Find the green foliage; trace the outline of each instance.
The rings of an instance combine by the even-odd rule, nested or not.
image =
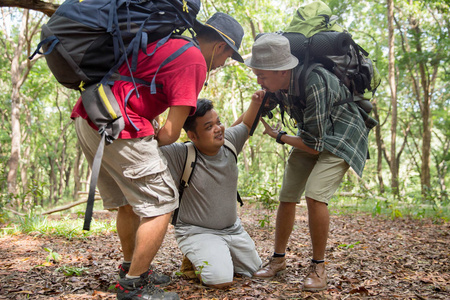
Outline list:
[[[204,261],[202,262],[203,264],[197,267],[195,271],[195,273],[197,276],[201,276],[202,272],[205,267],[211,265],[207,262],[209,261]]]
[[[48,262],[57,263],[60,261],[60,255],[56,252],[49,248],[44,248],[45,251],[49,252],[49,253],[46,258],[47,263]]]
[[[449,6],[446,1],[400,1],[395,3],[396,24],[394,30],[399,126],[396,133],[391,132],[391,97],[388,79],[388,39],[386,2],[345,0],[325,0],[340,18],[340,22],[351,32],[355,40],[369,52],[383,78],[375,98],[380,122],[379,128],[384,149],[389,149],[392,133],[396,136],[398,152],[405,138],[405,146],[399,158],[400,180],[399,194],[402,199],[391,199],[392,190],[387,187],[381,196],[389,200],[365,200],[356,207],[375,214],[395,218],[411,216],[416,217],[434,216],[440,220],[448,218],[448,203],[449,162],[450,120],[448,110],[450,103],[449,91],[450,74],[445,67],[450,63]],[[0,183],[0,222],[6,222],[11,216],[5,208],[10,204],[14,210],[28,213],[19,222],[25,231],[47,234],[51,232],[70,238],[83,236],[77,227],[71,228],[67,225],[56,230],[45,229],[45,222],[29,211],[40,206],[47,208],[73,201],[75,184],[88,178],[87,164],[76,160],[79,150],[75,133],[69,115],[79,94],[61,87],[52,76],[43,58],[37,60],[20,90],[21,106],[20,120],[22,136],[21,161],[20,171],[17,177],[19,192],[14,195],[7,193],[8,162],[11,152],[11,61],[18,38],[22,9],[11,8],[12,15],[7,20],[11,28],[0,34],[4,44],[4,54],[0,59]],[[270,223],[274,198],[277,197],[289,148],[279,145],[262,133],[261,125],[249,140],[239,158],[239,190],[242,195],[257,195],[264,212],[259,225],[265,226]],[[254,36],[261,32],[272,32],[284,29],[302,2],[291,0],[274,1],[264,0],[240,0],[236,1],[202,1],[202,8],[198,19],[203,22],[216,11],[228,12],[244,26],[245,34],[240,52],[246,57],[250,54]],[[223,122],[229,126],[248,107],[252,93],[260,88],[252,71],[244,65],[229,61],[223,68],[211,72],[209,86],[199,95],[213,100]],[[423,115],[419,100],[423,100],[424,93],[419,75],[423,70],[430,81],[427,90],[432,111],[431,174],[432,181],[426,195],[422,195],[420,177],[422,161]],[[384,184],[389,186],[390,172],[385,158],[390,156],[384,151],[380,171],[377,165],[377,145],[373,131],[370,136],[370,152],[372,159],[367,161],[364,177],[371,187],[371,194],[375,197],[380,187],[378,176],[384,178]],[[347,179],[341,189],[346,192],[368,193],[361,183],[354,179]],[[35,25],[42,13],[34,12],[29,20],[30,24]],[[29,49],[34,48],[39,38],[39,32],[32,39]],[[79,167],[80,178],[74,179],[74,170]],[[280,121],[280,115],[276,112],[272,123]],[[21,61],[25,61],[29,50],[24,50]],[[351,204],[353,199],[345,198],[345,204]],[[419,69],[419,63],[425,63],[425,68]],[[403,202],[408,206],[408,210],[404,210]],[[417,26],[410,26],[414,20]]]
[[[270,227],[271,222],[274,212],[277,208],[279,203],[276,199],[276,195],[271,188],[259,187],[259,191],[251,195],[255,197],[257,205],[261,205],[264,209],[261,213],[262,213],[262,218],[257,220],[261,228],[262,227]]]
[[[67,277],[76,276],[80,276],[86,273],[87,273],[88,268],[83,267],[67,266],[64,266],[57,268],[56,271],[61,272]]]
[[[11,224],[12,227],[4,230],[2,234],[14,234],[21,233],[37,235],[64,237],[69,240],[80,238],[82,239],[87,237],[110,232],[116,232],[116,220],[108,221],[100,221],[93,219],[91,225],[91,231],[86,231],[82,230],[84,220],[79,218],[74,220],[67,216],[59,220],[49,220],[48,217],[37,214],[35,210],[34,210],[24,216],[18,216],[16,222]]]
[[[357,242],[350,244],[342,244],[338,245],[338,248],[348,249],[352,249],[357,245],[361,243],[362,242],[358,241]]]
[[[398,219],[404,218],[421,219],[431,219],[438,223],[447,222],[450,220],[450,209],[448,205],[442,205],[438,200],[433,204],[423,204],[420,200],[420,191],[415,195],[406,195],[400,199],[397,199],[393,197],[385,198],[368,196],[364,198],[337,196],[333,197],[333,200],[330,204],[330,210],[332,214],[342,214],[359,212],[360,213],[366,213],[383,218]]]

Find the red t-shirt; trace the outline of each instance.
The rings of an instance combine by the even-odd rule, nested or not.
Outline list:
[[[197,98],[205,81],[207,69],[203,55],[197,47],[191,47],[177,58],[160,69],[156,76],[157,94],[150,95],[150,87],[138,84],[139,98],[134,90],[130,95],[126,108],[124,108],[124,101],[128,93],[135,88],[132,82],[116,81],[112,87],[112,91],[119,103],[125,123],[125,129],[120,133],[119,138],[126,139],[142,137],[155,134],[150,121],[172,106],[192,106],[191,114],[195,113]],[[159,47],[155,53],[150,57],[142,52],[139,53],[137,71],[133,72],[134,77],[151,82],[156,71],[164,60],[189,41],[182,39],[169,39],[166,43]],[[80,117],[89,120],[80,97],[75,105],[70,118]],[[131,76],[128,68],[125,64],[119,68],[120,75]],[[148,45],[146,53],[152,53],[157,42]],[[126,115],[130,118],[139,131],[131,125]],[[97,129],[90,121],[92,128]]]

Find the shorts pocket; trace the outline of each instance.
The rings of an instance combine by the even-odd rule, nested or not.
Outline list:
[[[173,180],[167,167],[161,159],[154,161],[150,161],[134,165],[123,166],[123,173],[126,178],[130,179],[131,183],[140,191],[143,200],[156,201],[154,204],[161,204],[175,201],[179,195]]]

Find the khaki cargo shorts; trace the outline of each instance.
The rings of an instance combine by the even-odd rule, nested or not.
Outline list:
[[[279,198],[281,202],[294,202],[299,203],[301,197],[305,192],[305,196],[320,202],[328,203],[331,198],[339,186],[349,166],[343,159],[338,157],[326,150],[316,155],[308,153],[294,147],[289,156],[285,170],[284,176]]]
[[[151,136],[142,138],[130,139],[117,139],[111,144],[105,146],[97,186],[103,201],[104,209],[114,209],[129,204],[133,207],[134,212],[141,217],[153,217],[172,212],[178,207],[178,191],[167,166],[167,162],[159,148],[157,141]],[[82,118],[78,117],[75,121],[75,126],[79,142],[90,166],[92,166],[93,159],[100,141],[100,135]]]

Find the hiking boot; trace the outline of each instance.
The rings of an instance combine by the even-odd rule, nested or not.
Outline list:
[[[278,275],[285,273],[286,269],[286,262],[285,257],[271,257],[268,262],[264,264],[262,268],[253,274],[253,278],[256,278],[269,280]]]
[[[180,300],[179,296],[173,292],[165,292],[161,289],[158,288],[149,282],[148,273],[143,273],[140,277],[135,279],[123,278],[119,279],[119,283],[116,285],[117,291],[117,299],[122,300],[154,300],[158,299],[171,300]]]
[[[303,291],[319,291],[327,289],[327,277],[324,263],[315,263],[311,262],[310,268],[310,272],[306,277],[304,281],[303,287]]]
[[[152,284],[160,286],[164,286],[170,284],[171,280],[172,279],[168,276],[163,274],[157,273],[159,272],[154,271],[152,266],[149,267],[148,274],[149,282]],[[124,263],[119,266],[119,279],[125,278],[126,274],[129,272],[130,264],[131,263]]]

